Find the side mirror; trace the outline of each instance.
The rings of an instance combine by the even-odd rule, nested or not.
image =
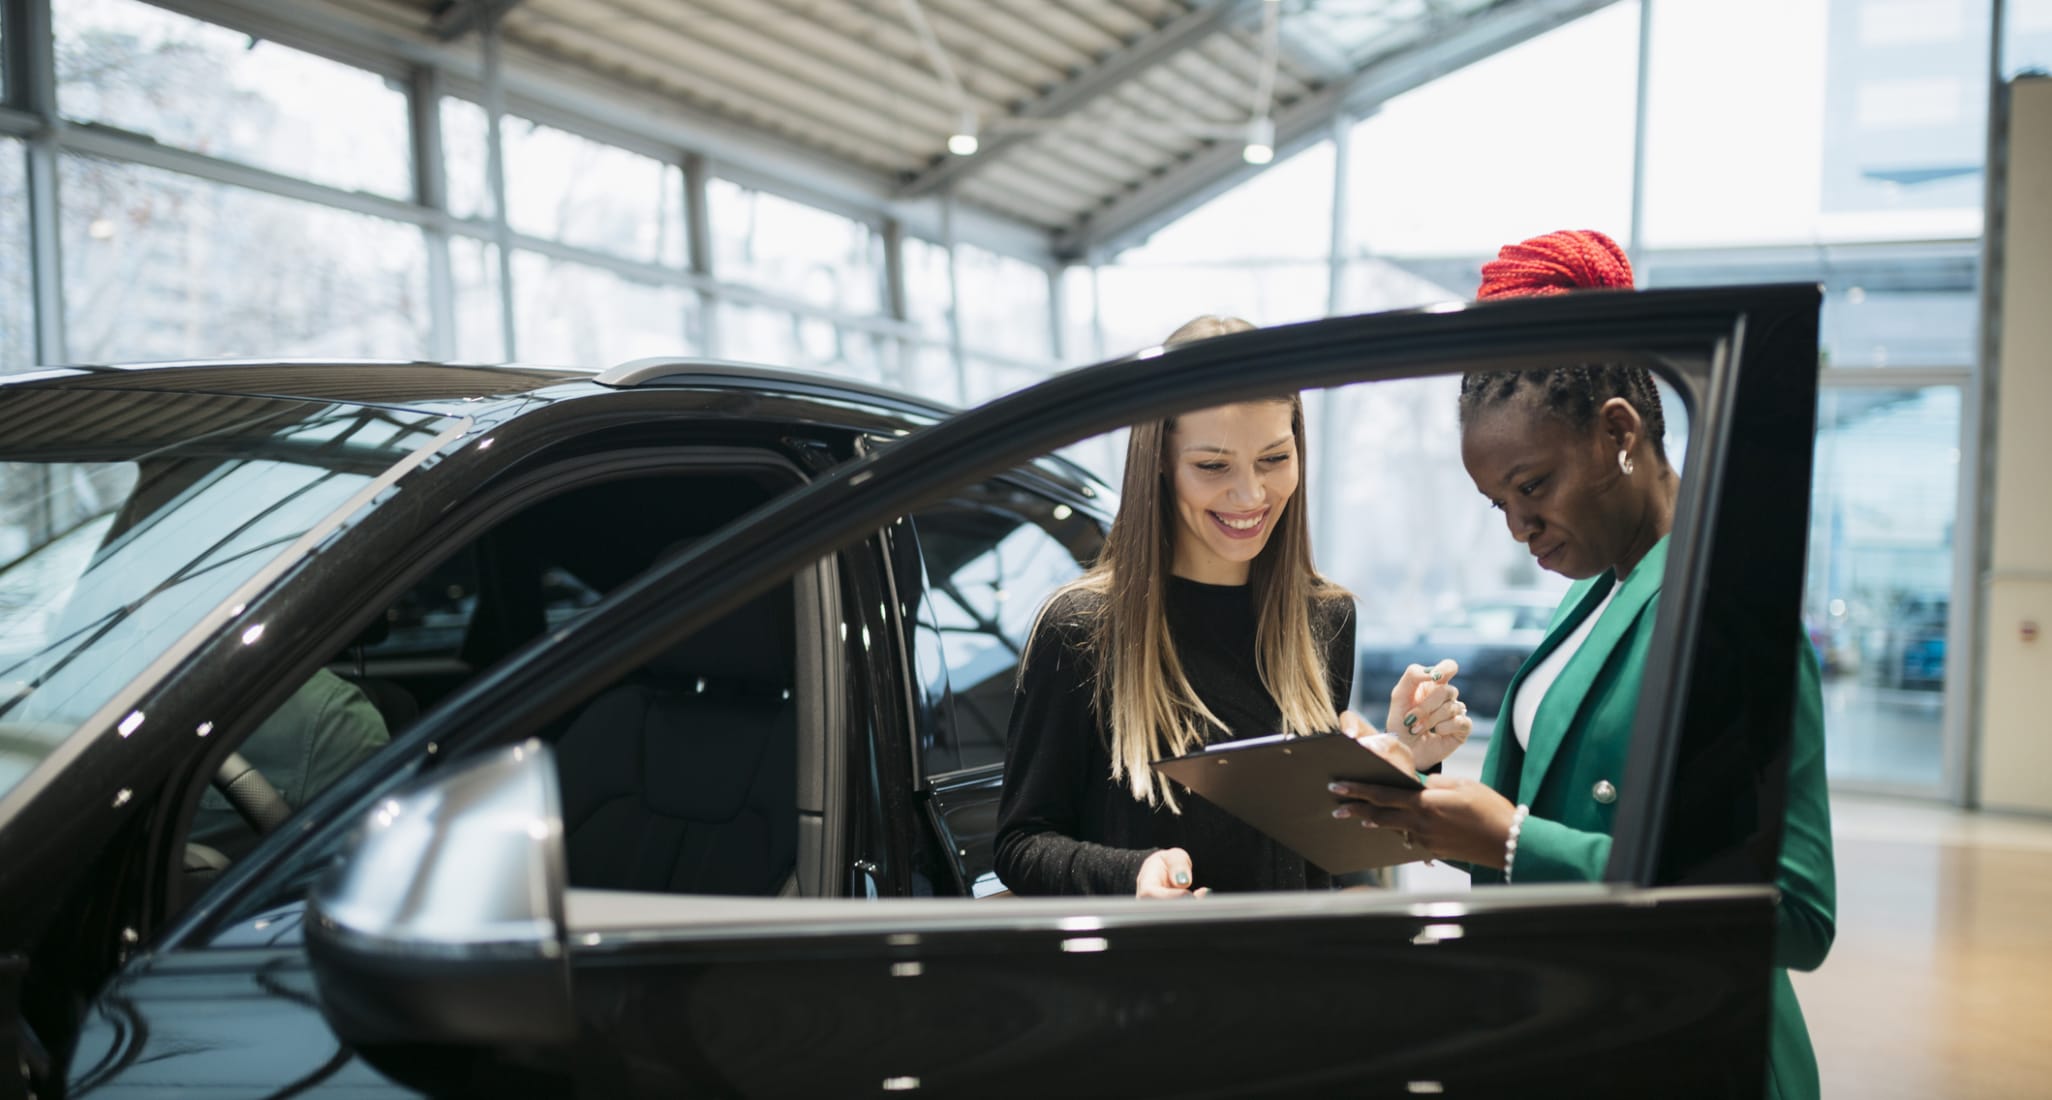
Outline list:
[[[424,784],[383,802],[371,813],[337,864],[310,891],[306,940],[322,1009],[339,1036],[374,1066],[401,1082],[433,1092],[468,1091],[503,1072],[535,1072],[551,1050],[569,1047],[577,1036],[564,917],[566,867],[557,771],[548,747],[532,740],[435,773]]]

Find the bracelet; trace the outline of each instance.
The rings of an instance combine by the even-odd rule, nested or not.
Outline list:
[[[1505,844],[1505,855],[1503,873],[1503,880],[1506,885],[1511,884],[1513,868],[1522,826],[1529,812],[1529,805],[1521,804],[1516,807]]]

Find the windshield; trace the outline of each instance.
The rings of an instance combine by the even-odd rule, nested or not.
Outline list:
[[[0,794],[10,789],[70,735],[295,542],[327,521],[369,485],[433,443],[454,421],[436,415],[316,402],[126,391],[13,388],[0,391]]]

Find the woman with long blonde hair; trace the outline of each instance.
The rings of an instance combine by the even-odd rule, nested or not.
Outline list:
[[[997,875],[1017,894],[1135,894],[1145,897],[1187,897],[1207,891],[1301,889],[1327,884],[1324,874],[1254,829],[1154,773],[1149,762],[1227,739],[1336,730],[1351,693],[1355,614],[1352,596],[1315,571],[1304,492],[1305,420],[1301,397],[1289,394],[1137,425],[1131,430],[1120,507],[1100,558],[1090,571],[1049,598],[1031,636],[1015,694],[996,844]],[[1430,671],[1414,665],[1393,690],[1390,726],[1426,766],[1444,758],[1471,730],[1446,661]],[[1245,320],[1204,316],[1177,329],[1167,346],[1252,329]]]

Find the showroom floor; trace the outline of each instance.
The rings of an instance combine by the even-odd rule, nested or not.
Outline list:
[[[1817,1050],[1826,1097],[1980,1099],[2043,1097],[2052,1093],[2052,821],[1962,812],[1917,803],[1839,795],[1833,801],[1839,932],[1831,956],[1819,971],[1794,977]]]
[[[1838,891],[1836,943],[1819,971],[1793,976],[1819,1058],[1824,1097],[1879,1100],[2034,1100],[2052,1095],[2052,820],[1959,811],[1927,802],[1839,793],[1831,797]],[[1466,876],[1447,867],[1404,867],[1402,888],[1429,891],[1466,889]],[[1478,751],[1449,760],[1448,773],[1473,775],[1482,756]]]

